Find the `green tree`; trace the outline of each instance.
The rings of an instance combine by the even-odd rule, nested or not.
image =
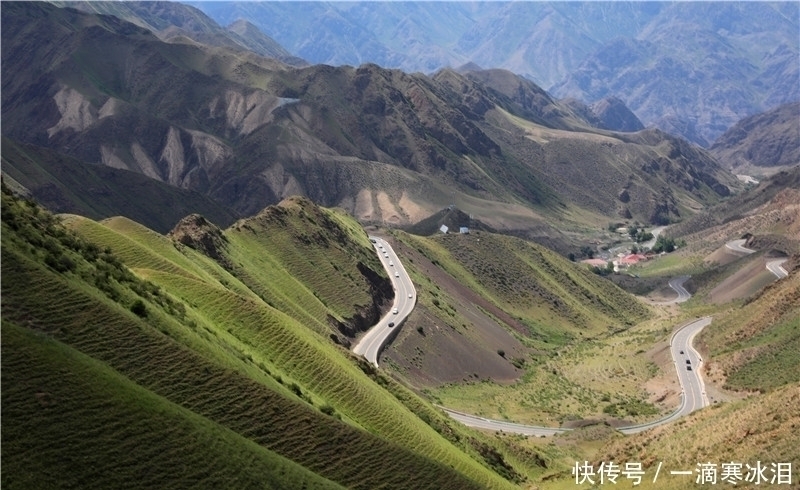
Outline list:
[[[652,249],[653,252],[659,253],[663,251],[668,253],[675,250],[675,241],[673,238],[665,237],[664,235],[660,235],[657,239],[655,244]]]

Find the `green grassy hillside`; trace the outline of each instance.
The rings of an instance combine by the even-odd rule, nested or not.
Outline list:
[[[226,428],[139,385],[107,365],[41,332],[4,320],[2,349],[3,413],[4,418],[2,487],[10,489],[55,488],[206,488],[218,487],[290,489],[303,488],[342,488],[232,430]]]
[[[5,408],[37,399],[36,393],[52,393],[55,400],[69,399],[71,385],[79,391],[94,378],[128,380],[125,385],[89,396],[85,411],[70,403],[34,422],[43,427],[63,422],[63,448],[78,448],[92,464],[63,464],[74,480],[87,483],[95,470],[115,463],[103,452],[128,417],[132,419],[155,407],[164,415],[186,419],[175,427],[210,426],[198,439],[227,436],[225,444],[236,446],[234,451],[218,449],[232,469],[251,451],[250,461],[275,460],[272,471],[293,473],[286,479],[272,477],[279,482],[326,482],[282,458],[286,458],[324,478],[350,488],[505,488],[513,486],[491,469],[491,460],[463,440],[451,422],[404,389],[382,377],[303,323],[272,307],[212,260],[130,221],[117,219],[101,225],[85,218],[69,217],[69,225],[86,239],[64,230],[49,214],[3,194],[3,324],[16,325],[7,345],[28,344],[32,357],[49,348],[63,353],[43,364],[31,364],[30,368],[48,371],[48,365],[62,363],[52,381],[60,391],[43,384],[4,390],[4,426],[31,424],[26,410],[5,412]],[[35,453],[13,451],[6,438],[13,430],[3,432],[4,486],[24,488],[23,471],[31,457],[42,467],[50,460]],[[114,397],[144,391],[141,408],[133,406],[116,421],[113,413],[86,433],[97,405],[121,407]],[[192,465],[188,452],[182,465],[193,477],[177,479],[161,474],[159,486],[214,486],[213,480],[203,480],[209,465]],[[3,355],[3,380],[6,388],[16,379],[38,379],[22,359]],[[146,456],[153,446],[130,444],[131,472],[147,471]],[[52,458],[68,458],[58,449],[47,452]],[[36,343],[37,335],[46,337],[45,347]],[[95,370],[89,379],[78,374],[87,370]],[[184,437],[176,427],[175,440]]]
[[[266,209],[254,217],[239,221],[224,233],[228,243],[223,254],[230,260],[232,273],[267,300],[281,305],[280,309],[300,319],[309,315],[318,332],[325,334],[342,335],[351,339],[359,332],[376,323],[380,315],[380,306],[388,307],[394,294],[386,273],[379,261],[363,229],[351,218],[341,212],[319,208],[305,198],[290,198]]]
[[[800,297],[800,275],[794,273],[787,278],[770,285],[748,302],[732,306],[728,312],[715,320],[713,328],[706,329],[698,338],[698,342],[712,358],[708,371],[716,381],[721,381],[727,389],[749,391],[767,391],[791,383],[800,383]]]
[[[648,317],[648,308],[610,282],[601,278],[579,264],[575,264],[542,246],[513,237],[481,232],[467,235],[450,234],[427,238],[404,235],[402,239],[412,246],[420,249],[439,266],[462,283],[490,299],[505,311],[523,319],[529,328],[528,337],[542,339],[563,336],[592,335],[612,329],[627,328]]]

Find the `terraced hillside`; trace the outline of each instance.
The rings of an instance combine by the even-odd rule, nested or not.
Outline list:
[[[73,215],[65,221],[78,235],[63,229],[51,215],[28,203],[14,200],[4,190],[2,248],[3,342],[3,487],[26,488],[58,485],[57,481],[71,481],[85,489],[131,486],[176,488],[222,486],[248,487],[271,480],[276,488],[342,486],[350,488],[509,488],[514,486],[491,468],[505,468],[503,456],[453,423],[398,384],[374,372],[310,325],[276,308],[216,262],[188,247],[123,218],[100,223]],[[341,264],[342,274],[356,274],[357,266]],[[512,479],[522,472],[505,470],[504,475]],[[271,278],[285,273],[277,268],[268,272]],[[329,218],[351,226],[344,218]],[[235,237],[229,246],[237,251]]]

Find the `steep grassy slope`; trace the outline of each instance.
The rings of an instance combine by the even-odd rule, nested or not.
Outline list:
[[[647,317],[647,308],[609,282],[543,247],[517,238],[482,232],[466,235],[450,234],[427,238],[399,234],[412,247],[420,248],[449,274],[491,300],[505,311],[529,321],[529,336],[545,338],[551,335],[578,334],[581,330],[587,335],[603,331],[616,324],[630,326]],[[502,262],[497,262],[496,257],[502,257]]]
[[[143,390],[181,412],[234,435],[231,444],[244,445],[235,454],[247,450],[261,451],[259,458],[271,457],[268,450],[294,461],[323,477],[353,488],[447,488],[508,487],[507,482],[451,444],[369,377],[332,342],[268,305],[213,261],[127,220],[113,220],[108,227],[80,217],[71,217],[69,225],[98,245],[92,245],[62,230],[48,217],[46,226],[38,224],[30,206],[3,201],[3,320],[48,334],[62,351],[79,351],[81,360],[64,372],[64,391],[75,384],[70,379],[78,365],[100,366],[96,376],[124,377],[130,382],[118,390]],[[66,448],[81,444],[81,428],[93,410],[66,412],[79,420],[74,430],[65,427]],[[442,433],[452,433],[441,415],[419,407]],[[97,426],[95,431],[105,439],[120,431],[114,424]],[[26,376],[16,371],[21,361],[14,361],[2,370],[4,376]],[[91,467],[77,466],[73,470],[80,481],[87,481]],[[121,265],[116,256],[130,265],[137,275],[153,282],[143,282]],[[95,447],[83,447],[94,459],[101,458]],[[132,450],[134,472],[142,457]],[[207,468],[188,465],[187,472],[201,472]],[[4,482],[16,474],[5,470]],[[165,485],[182,485],[167,478]],[[312,478],[301,471],[296,478]],[[111,247],[117,256],[102,250]],[[4,423],[15,425],[7,416]]]
[[[253,290],[267,294],[281,293],[292,296],[295,309],[314,316],[318,322],[328,324],[334,331],[352,339],[358,331],[363,331],[378,321],[381,306],[387,307],[394,294],[385,271],[376,256],[366,234],[357,223],[340,211],[321,209],[305,198],[290,198],[266,209],[254,217],[239,221],[224,233],[230,244],[226,254],[232,264],[232,272]],[[277,266],[283,273],[277,274],[273,271]]]
[[[2,487],[12,489],[49,488],[205,488],[218,487],[291,489],[300,488],[343,488],[260,446],[251,440],[140,386],[103,363],[42,333],[4,320],[2,349],[4,430]]]
[[[756,390],[766,391],[790,383],[800,383],[800,359],[797,354],[800,347],[800,274],[795,273],[767,287],[754,298],[739,307],[735,307],[715,321],[714,328],[707,329],[698,338],[698,342],[711,357],[708,370],[714,380],[724,384],[726,389],[751,391]]]

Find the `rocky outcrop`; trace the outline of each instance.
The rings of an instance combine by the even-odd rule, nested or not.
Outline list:
[[[382,309],[391,303],[394,298],[394,291],[390,281],[386,278],[381,276],[362,262],[358,262],[357,268],[369,285],[370,295],[372,298],[372,303],[368,305],[358,308],[357,313],[343,322],[334,320],[336,329],[349,339],[354,339],[358,333],[366,331],[374,325],[380,320],[382,313]]]
[[[231,264],[225,252],[227,248],[228,239],[224,235],[221,229],[198,214],[191,214],[180,221],[168,235],[173,240],[194,249],[215,260],[227,269],[231,269]]]

